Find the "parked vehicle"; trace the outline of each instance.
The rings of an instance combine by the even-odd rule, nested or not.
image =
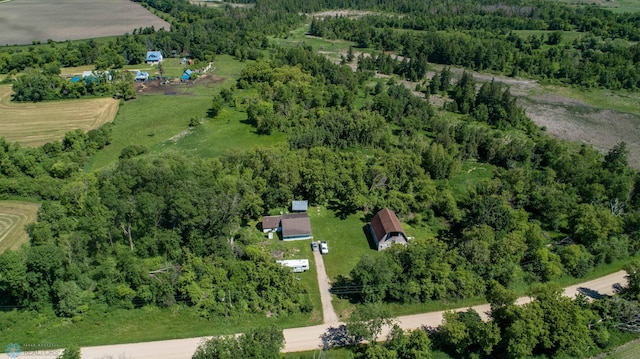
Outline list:
[[[318,242],[314,241],[311,242],[312,251],[318,251],[319,249],[319,247]]]
[[[328,247],[327,242],[323,241],[320,244],[320,253],[323,254],[328,254]]]

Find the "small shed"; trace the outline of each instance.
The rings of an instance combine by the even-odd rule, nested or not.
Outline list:
[[[308,201],[306,200],[296,200],[292,201],[292,211],[295,212],[306,212],[308,209]]]
[[[292,268],[294,273],[295,272],[303,272],[307,270],[309,270],[309,260],[307,259],[298,259],[296,260],[278,260],[277,262],[286,267]]]
[[[163,61],[163,57],[162,52],[158,51],[148,51],[146,56],[146,60],[147,64],[157,64]]]
[[[144,81],[148,80],[149,76],[149,73],[147,72],[137,71],[134,79],[137,81]]]
[[[275,232],[280,230],[281,216],[264,216],[262,219],[262,229],[264,233]]]
[[[386,249],[393,244],[400,244],[407,245],[407,237],[397,217],[394,212],[387,208],[384,208],[377,213],[370,222],[369,227],[374,243],[378,251]]]
[[[188,69],[186,69],[181,78],[181,79],[185,81],[190,79],[191,73],[192,75],[192,70]]]

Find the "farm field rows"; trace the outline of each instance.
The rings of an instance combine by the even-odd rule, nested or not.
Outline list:
[[[11,103],[11,85],[2,85],[0,89],[0,111],[3,115],[0,119],[0,137],[4,137],[9,143],[18,142],[24,146],[38,146],[51,141],[63,139],[65,133],[75,129],[86,131],[97,128],[113,120],[118,110],[118,101],[110,98],[85,99],[35,103]]]
[[[120,35],[141,27],[149,27],[170,29],[170,25],[165,21],[159,18],[137,3],[127,0],[94,1],[72,0],[57,2],[53,7],[49,1],[41,0],[0,1],[0,45],[29,44],[35,41],[45,42],[49,39],[56,41],[96,38],[114,35]]]
[[[29,238],[24,226],[35,221],[37,212],[41,204],[28,202],[14,201],[0,201],[0,254],[8,249],[17,249],[24,243],[28,242]]]

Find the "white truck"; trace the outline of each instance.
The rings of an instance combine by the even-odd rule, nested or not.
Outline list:
[[[320,253],[323,254],[328,254],[329,250],[328,251],[328,246],[326,241],[322,241],[321,243],[320,241]]]

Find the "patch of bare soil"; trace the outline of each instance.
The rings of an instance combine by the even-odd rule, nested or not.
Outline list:
[[[194,82],[201,86],[210,87],[216,86],[222,83],[227,79],[224,77],[213,75],[209,73],[207,73],[197,78]]]
[[[138,82],[134,83],[134,88],[137,94],[156,94],[160,93],[169,94],[177,94],[177,87],[185,85],[179,80],[170,80],[172,81],[156,79],[154,80],[150,80]]]
[[[311,14],[312,17],[320,18],[333,17],[341,17],[360,18],[364,16],[378,13],[369,11],[352,10],[332,10],[328,11],[319,12]]]
[[[640,118],[636,115],[603,109],[599,109],[572,99],[555,95],[546,95],[542,96],[531,96],[520,101],[528,116],[538,125],[546,127],[548,133],[564,139],[590,144],[600,151],[605,153],[616,144],[622,141],[626,142],[630,154],[628,158],[629,165],[635,168],[640,168],[640,144],[637,139],[640,132]]]
[[[182,81],[178,79],[168,80],[155,79],[135,83],[134,88],[137,94],[156,94],[161,93],[167,95],[189,95],[193,94],[189,90],[193,85],[198,84],[198,86],[210,87],[215,86],[225,81],[224,77],[217,76],[207,73],[194,80]]]

